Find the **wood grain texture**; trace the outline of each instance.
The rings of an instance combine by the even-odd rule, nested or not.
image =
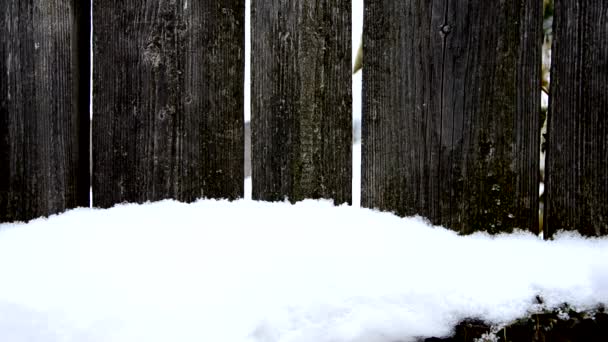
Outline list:
[[[362,151],[362,206],[391,211],[403,216],[419,215],[464,234],[481,230],[495,233],[518,228],[538,231],[538,193],[540,86],[542,2],[533,0],[515,1],[490,1],[424,0],[404,1],[370,0],[365,3],[364,40]]]
[[[559,230],[574,230],[588,236],[608,235],[608,2],[601,0],[555,0],[554,37],[552,57],[550,111],[549,111],[546,171],[546,187],[545,236],[549,237]]]
[[[62,0],[0,1],[0,222],[20,220],[25,221],[38,217],[57,213],[79,206],[88,206],[89,180],[88,174],[89,74],[88,56],[89,6],[76,1]],[[86,57],[81,51],[86,50]]]
[[[142,202],[171,198],[189,202],[201,197],[235,199],[243,196],[243,160],[244,14],[244,2],[235,0],[226,1],[148,0],[126,1],[94,0],[94,108],[93,131],[94,169],[93,174],[94,206],[108,207],[121,202]]]
[[[276,201],[287,198],[293,202],[307,198],[324,198],[333,199],[335,203],[351,203],[351,105],[352,101],[351,66],[351,2],[346,0],[332,1],[318,1],[252,0],[252,190],[254,199]]]

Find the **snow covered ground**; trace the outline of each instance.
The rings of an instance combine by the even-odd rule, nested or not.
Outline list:
[[[553,241],[542,241],[538,237],[524,233],[493,237],[481,233],[463,238],[443,228],[431,226],[419,218],[399,218],[391,214],[358,208],[360,171],[354,167],[353,206],[334,207],[326,201],[307,201],[296,204],[251,202],[251,179],[246,180],[246,200],[233,202],[204,200],[190,205],[169,201],[140,205],[121,205],[108,210],[80,209],[28,223],[0,224],[0,341],[22,342],[91,341],[115,342],[150,341],[303,342],[378,342],[415,341],[417,337],[449,336],[454,325],[464,318],[482,318],[493,324],[504,324],[539,309],[535,299],[540,295],[548,309],[566,302],[579,310],[592,309],[601,304],[608,305],[608,238],[588,239],[562,233]],[[354,1],[353,46],[358,47],[361,31],[362,1]],[[360,120],[360,73],[354,76],[354,121]],[[353,145],[353,165],[360,165],[360,144]]]
[[[293,206],[287,203],[263,203],[246,200],[231,202],[207,200],[188,205],[170,201],[141,205],[121,205],[109,210],[81,209],[24,224],[1,224],[0,234],[0,341],[24,342],[87,341],[185,341],[271,342],[412,341],[421,336],[446,336],[460,319],[479,317],[500,325],[537,310],[535,296],[540,295],[550,307],[566,302],[579,309],[592,308],[601,303],[608,304],[608,239],[587,239],[565,234],[548,243],[525,233],[495,237],[479,234],[462,238],[448,230],[430,226],[418,218],[399,218],[394,215],[345,206],[335,207],[326,202],[307,201]]]

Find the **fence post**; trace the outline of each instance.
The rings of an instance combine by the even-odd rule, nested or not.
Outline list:
[[[244,2],[235,0],[225,1],[122,1],[94,0],[94,72],[93,165],[94,206],[108,207],[121,202],[140,202],[172,198],[189,202],[201,197],[235,199],[243,196],[244,143],[243,138],[244,34]]]
[[[362,156],[362,205],[396,212],[400,215],[422,215],[435,224],[444,225],[462,233],[477,231],[502,232],[517,228],[538,231],[538,187],[540,108],[540,76],[542,33],[542,1],[460,1],[454,0],[408,1],[369,0],[365,4],[363,89]]]
[[[587,236],[608,235],[608,13],[608,4],[603,0],[555,0],[554,27],[554,37],[552,53],[551,90],[547,146],[545,236],[550,237],[559,230],[573,230]]]
[[[308,198],[330,198],[336,203],[351,203],[351,151],[352,147],[351,116],[351,0],[312,2],[306,1],[252,0],[252,195],[254,199],[277,201],[287,198],[292,202]]]
[[[90,8],[88,3],[72,0],[50,0],[46,1],[2,1],[0,13],[0,222],[25,221],[41,216],[51,215],[78,206],[88,206],[89,188],[89,58]]]

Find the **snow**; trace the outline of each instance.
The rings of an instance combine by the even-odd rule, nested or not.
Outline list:
[[[540,295],[551,308],[566,302],[581,310],[608,303],[608,239],[586,239],[570,234],[561,234],[552,242],[524,233],[493,237],[484,234],[462,237],[441,227],[432,227],[420,218],[399,218],[391,214],[346,206],[335,207],[324,201],[305,201],[298,204],[203,200],[190,205],[169,201],[139,205],[126,204],[105,210],[84,208],[28,223],[0,224],[0,341],[257,341],[261,342],[332,341],[412,341],[421,336],[448,336],[456,322],[466,318],[482,318],[493,324],[507,323],[537,308],[535,298]]]
[[[353,159],[353,166],[352,189],[352,205],[356,208],[360,207],[361,201],[361,143],[353,144],[353,151],[352,149]]]
[[[106,210],[84,208],[28,223],[0,224],[0,341],[24,342],[87,341],[118,341],[337,342],[375,342],[414,341],[419,337],[442,337],[450,335],[455,324],[466,318],[481,318],[492,324],[505,324],[539,309],[536,299],[539,295],[549,309],[566,302],[579,311],[608,304],[608,238],[585,239],[575,234],[560,234],[551,242],[523,232],[495,237],[479,233],[465,238],[441,227],[433,227],[420,218],[404,218],[359,207],[361,143],[353,145],[353,206],[335,207],[324,201],[305,201],[292,205],[288,203],[266,203],[251,201],[251,178],[245,180],[245,199],[235,202],[204,200],[191,204],[168,201],[139,205],[125,204]],[[353,125],[361,128],[361,72],[353,76]],[[353,1],[353,52],[358,48],[362,29],[362,0]],[[250,120],[249,66],[249,17],[246,21],[246,69],[245,120]]]

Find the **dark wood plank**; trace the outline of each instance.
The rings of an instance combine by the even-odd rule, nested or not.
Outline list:
[[[108,207],[121,202],[142,202],[172,198],[189,202],[201,197],[235,199],[243,196],[243,173],[244,155],[243,127],[244,47],[244,2],[235,0],[227,1],[172,1],[150,0],[126,1],[94,0],[94,108],[93,131],[94,169],[93,173],[94,205],[98,207]]]
[[[554,27],[554,38],[552,54],[551,91],[547,147],[545,232],[548,238],[560,230],[573,230],[588,236],[608,235],[608,2],[601,0],[555,0]]]
[[[0,222],[31,219],[56,213],[79,206],[88,206],[89,182],[88,172],[89,76],[88,56],[89,44],[89,6],[76,1],[62,0],[43,1],[2,1],[0,13],[0,98]],[[88,52],[81,55],[80,50]]]
[[[538,231],[538,195],[540,84],[542,2],[532,0],[499,2],[478,0],[470,1],[445,0],[423,1],[403,1],[371,0],[365,3],[364,40],[362,151],[362,206],[396,212],[400,215],[422,215],[435,224],[444,225],[462,233],[477,231],[502,232],[518,228]]]
[[[338,203],[351,203],[351,101],[351,2],[346,0],[315,2],[306,1],[252,0],[252,190],[254,199],[277,201],[287,198],[292,202],[308,198],[329,198]]]

